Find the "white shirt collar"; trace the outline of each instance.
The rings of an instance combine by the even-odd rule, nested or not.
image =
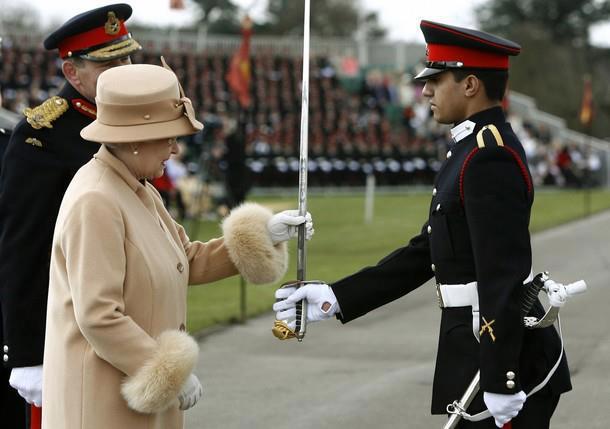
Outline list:
[[[477,124],[469,120],[465,120],[450,130],[451,136],[455,143],[457,143],[471,134],[472,134]]]

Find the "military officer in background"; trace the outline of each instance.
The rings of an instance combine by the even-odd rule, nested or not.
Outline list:
[[[10,428],[23,428],[26,424],[26,404],[24,400],[18,393],[18,392],[9,385],[10,369],[0,365],[0,413],[2,424]],[[0,174],[2,160],[10,139],[11,131],[5,128],[0,128]],[[9,120],[3,121],[2,126],[9,126],[12,128],[16,125]],[[0,344],[2,340],[2,319],[0,316]],[[4,110],[2,107],[2,93],[0,87],[0,110]],[[0,46],[2,40],[0,37]]]
[[[0,413],[2,424],[12,428],[21,428],[25,427],[25,410],[26,408],[24,400],[18,393],[18,392],[9,385],[10,369],[3,366],[0,369]],[[0,127],[0,164],[9,141],[10,137],[10,131]],[[0,317],[0,341],[2,338],[2,320]]]
[[[70,19],[43,41],[47,50],[57,49],[62,60],[62,72],[67,81],[59,93],[36,107],[25,109],[23,118],[15,128],[5,153],[0,176],[0,299],[2,322],[2,360],[5,368],[11,370],[10,383],[28,403],[40,407],[41,403],[42,368],[51,243],[57,213],[65,190],[77,170],[99,149],[99,145],[82,139],[79,132],[96,118],[95,100],[97,77],[106,69],[131,62],[129,55],[141,48],[126,29],[125,22],[132,14],[132,8],[126,4],[113,4],[85,12]],[[33,408],[32,420],[39,410]]]
[[[510,56],[519,54],[520,46],[510,41],[479,31],[422,20],[421,28],[427,43],[427,66],[415,79],[426,81],[422,94],[429,99],[434,118],[442,124],[454,124],[451,133],[454,142],[435,180],[429,216],[420,233],[405,246],[394,251],[379,262],[332,284],[316,283],[277,290],[276,297],[280,300],[274,306],[278,319],[294,329],[295,303],[302,299],[308,300],[308,321],[317,321],[335,316],[345,324],[410,292],[435,276],[442,312],[439,342],[433,387],[432,414],[447,414],[447,405],[461,398],[479,368],[481,391],[467,410],[471,415],[487,408],[493,417],[477,422],[461,420],[459,428],[501,428],[511,420],[513,429],[547,429],[561,393],[571,390],[569,371],[555,327],[526,331],[520,311],[524,288],[532,277],[532,255],[528,227],[534,191],[523,148],[505,117],[501,104],[506,90]],[[526,399],[526,395],[539,385],[542,389]],[[537,301],[535,311],[543,311]]]

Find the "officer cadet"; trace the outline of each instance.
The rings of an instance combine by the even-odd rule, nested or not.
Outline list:
[[[10,384],[31,404],[40,407],[46,307],[49,275],[49,262],[53,230],[62,197],[75,172],[99,149],[99,145],[82,139],[79,132],[96,118],[95,96],[97,77],[102,71],[115,66],[130,63],[130,54],[141,48],[126,29],[125,22],[132,14],[132,7],[122,3],[102,7],[79,14],[69,20],[44,40],[44,47],[49,50],[57,49],[62,60],[62,70],[67,82],[57,95],[50,98],[37,107],[25,109],[23,118],[15,128],[5,153],[0,178],[0,277],[2,284],[0,299],[3,326],[2,341],[2,360],[5,367],[11,369]]]
[[[439,342],[433,386],[432,414],[447,414],[447,405],[461,398],[479,368],[481,391],[467,410],[470,415],[488,408],[493,417],[476,422],[461,420],[459,428],[500,428],[512,419],[512,429],[548,428],[560,394],[571,389],[569,371],[555,327],[525,331],[520,311],[524,285],[531,281],[532,258],[528,227],[534,191],[523,148],[505,117],[501,104],[507,87],[509,56],[519,55],[520,45],[484,32],[422,20],[421,26],[427,45],[427,66],[415,79],[426,81],[422,94],[429,99],[434,118],[441,124],[455,124],[451,131],[453,143],[435,179],[428,219],[418,235],[379,262],[332,284],[319,283],[307,284],[295,291],[294,287],[278,289],[275,296],[281,300],[274,305],[278,320],[294,329],[295,302],[308,299],[308,321],[324,320],[333,316],[346,323],[410,292],[434,276],[442,312]],[[526,393],[541,389],[526,400]],[[538,301],[534,311],[543,311]]]

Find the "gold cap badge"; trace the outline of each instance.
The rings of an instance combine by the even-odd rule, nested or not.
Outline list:
[[[118,33],[120,29],[120,22],[116,16],[115,12],[109,11],[107,15],[108,17],[104,27],[105,29],[106,34],[110,35],[114,35]]]

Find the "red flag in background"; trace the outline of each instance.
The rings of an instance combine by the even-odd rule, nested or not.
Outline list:
[[[249,56],[250,40],[252,32],[252,22],[247,15],[242,24],[242,40],[239,48],[232,58],[230,64],[226,77],[229,87],[236,96],[242,108],[250,106],[250,89],[249,91],[251,73]]]
[[[592,90],[591,79],[590,75],[585,75],[584,79],[583,94],[580,112],[579,117],[581,124],[586,127],[590,127],[592,123],[593,117],[593,97]]]
[[[184,1],[182,0],[170,0],[170,9],[183,9],[185,8]]]

